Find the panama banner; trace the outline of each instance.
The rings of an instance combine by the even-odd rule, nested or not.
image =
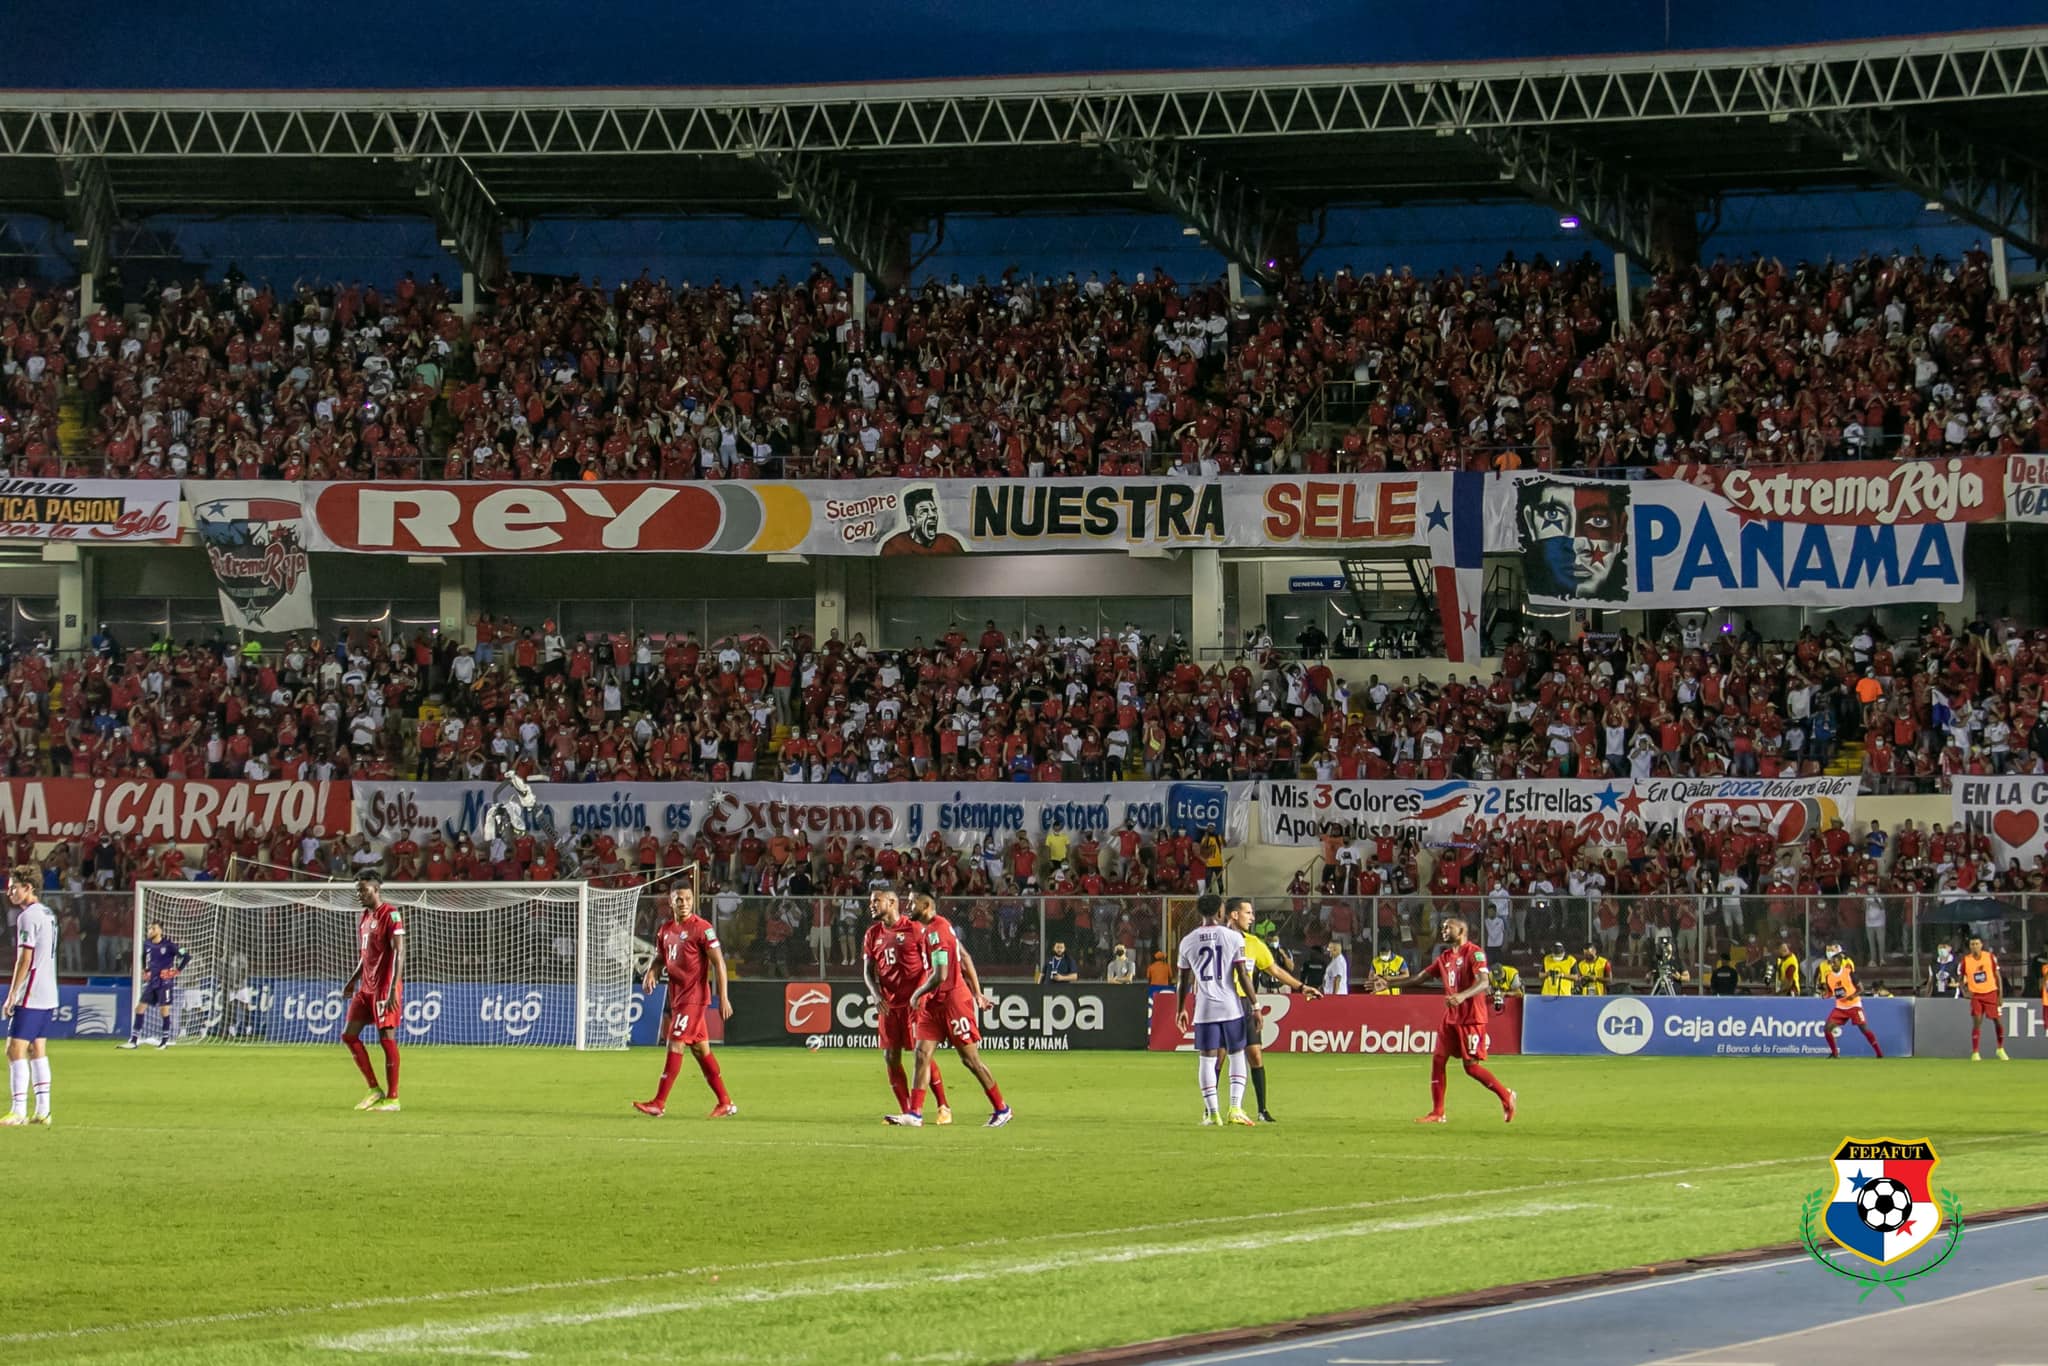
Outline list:
[[[195,532],[206,549],[216,584],[224,624],[234,630],[280,632],[316,629],[318,625],[300,493],[296,485],[253,481],[187,481],[186,493],[192,504]]]
[[[1071,834],[1105,837],[1128,822],[1148,834],[1159,829],[1196,835],[1213,826],[1227,845],[1243,844],[1248,837],[1252,783],[973,784],[929,783],[869,784],[695,783],[533,784],[534,808],[523,809],[509,784],[485,782],[358,782],[353,785],[357,829],[381,847],[404,837],[422,845],[436,833],[447,839],[551,832],[557,840],[604,833],[621,840],[645,830],[657,835],[805,836],[817,843],[836,835],[877,845],[918,844],[935,833],[957,848],[975,847],[990,836],[1005,844],[1021,830],[1037,841],[1056,823]]]
[[[1852,825],[1859,781],[1855,776],[1790,779],[1728,778],[1679,779],[1360,781],[1270,780],[1257,784],[1263,843],[1314,847],[1327,834],[1349,841],[1387,836],[1428,845],[1450,846],[1476,834],[1495,839],[1542,824],[1564,822],[1594,843],[1619,843],[1631,827],[1655,833],[1730,825],[1768,833],[1779,845],[1797,842],[1838,822]]]
[[[1968,524],[2003,519],[2006,507],[2004,471],[1998,462],[1959,459],[1890,464],[1858,463],[1757,471],[1719,467],[1672,466],[1656,479],[1624,480],[1521,475],[1497,477],[1488,499],[1489,549],[1518,556],[1531,602],[1570,607],[1649,608],[1960,601],[1963,587],[1963,543]]]

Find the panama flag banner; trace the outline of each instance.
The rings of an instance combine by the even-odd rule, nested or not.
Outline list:
[[[1846,1138],[1835,1155],[1836,1187],[1825,1212],[1824,1227],[1832,1240],[1846,1250],[1878,1266],[1890,1265],[1918,1249],[1939,1231],[1945,1219],[1931,1185],[1931,1174],[1940,1161],[1928,1141],[1868,1140]]]

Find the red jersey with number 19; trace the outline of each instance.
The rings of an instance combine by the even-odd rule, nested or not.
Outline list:
[[[1470,989],[1488,966],[1484,949],[1469,940],[1445,950],[1421,972],[1420,977],[1439,976],[1446,996]],[[1447,1020],[1454,1021],[1461,1026],[1484,1027],[1490,1019],[1486,996],[1482,991],[1454,1004],[1447,1001]]]

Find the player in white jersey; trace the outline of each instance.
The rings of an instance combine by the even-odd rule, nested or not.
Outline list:
[[[12,1105],[0,1125],[50,1124],[50,1072],[44,1035],[59,1003],[56,955],[57,933],[54,916],[39,900],[36,871],[24,865],[10,872],[6,897],[17,913],[17,954],[5,1009],[9,1024],[8,1060]],[[33,1118],[26,1111],[31,1084],[36,1102]]]
[[[1250,1032],[1243,1001],[1250,998],[1250,969],[1243,935],[1221,923],[1223,904],[1221,896],[1207,893],[1196,900],[1202,923],[1181,940],[1178,956],[1177,1022],[1184,1033],[1190,1028],[1189,987],[1193,987],[1192,1028],[1198,1059],[1198,1078],[1204,1102],[1203,1127],[1218,1124],[1217,1083],[1219,1055],[1229,1055],[1229,1123],[1247,1125],[1254,1123],[1241,1107],[1249,1071],[1245,1052]]]

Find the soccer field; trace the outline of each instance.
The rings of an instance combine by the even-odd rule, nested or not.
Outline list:
[[[876,1055],[732,1049],[721,1054],[740,1117],[713,1122],[694,1068],[686,1068],[667,1118],[648,1121],[627,1105],[652,1091],[659,1055],[443,1048],[407,1052],[402,1115],[353,1113],[360,1082],[340,1047],[118,1051],[73,1043],[53,1047],[57,1125],[3,1136],[13,1193],[15,1268],[0,1292],[0,1346],[31,1360],[239,1361],[481,1358],[796,1363],[1003,1361],[1791,1239],[1802,1195],[1829,1181],[1828,1155],[1845,1135],[1930,1137],[1945,1160],[1936,1177],[1974,1211],[2043,1198],[2048,1125],[2043,1067],[1938,1061],[1502,1058],[1497,1071],[1522,1097],[1522,1117],[1505,1127],[1492,1097],[1453,1071],[1450,1126],[1413,1125],[1426,1100],[1426,1059],[1277,1056],[1268,1062],[1275,1127],[1204,1130],[1189,1056],[988,1054],[1017,1122],[988,1131],[979,1090],[956,1068],[957,1126],[895,1131],[878,1122],[891,1100]],[[1842,1293],[1816,1269],[1816,1296]]]

